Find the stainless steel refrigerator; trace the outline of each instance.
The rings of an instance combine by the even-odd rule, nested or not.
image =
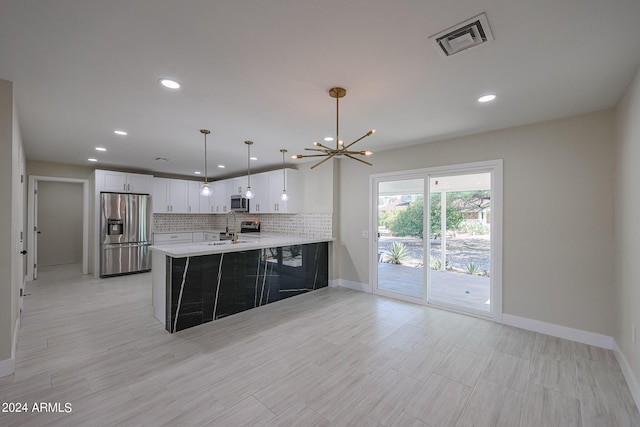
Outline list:
[[[151,257],[149,249],[151,242],[151,200],[150,195],[110,193],[101,193],[101,222],[100,245],[101,249],[100,260],[100,277],[105,277],[124,274],[148,271],[151,269]]]

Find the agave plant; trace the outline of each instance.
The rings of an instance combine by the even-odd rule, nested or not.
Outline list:
[[[439,257],[430,256],[430,268],[434,270],[440,270],[442,269],[442,265],[441,258]],[[451,266],[448,258],[445,261],[445,269],[450,271],[451,267]]]
[[[475,275],[479,273],[480,269],[479,269],[478,265],[473,262],[470,262],[466,267],[466,273],[471,275]]]
[[[401,242],[393,242],[385,253],[387,257],[387,262],[395,264],[401,264],[403,259],[408,256],[408,250],[405,244]]]

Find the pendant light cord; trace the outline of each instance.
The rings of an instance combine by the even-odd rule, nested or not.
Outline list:
[[[250,145],[252,144],[248,144],[248,159],[247,157],[248,165],[248,189],[250,186]]]
[[[209,183],[208,182],[208,178],[207,161],[207,135],[206,133],[204,134],[205,140],[205,151],[204,155],[205,165],[205,184]]]
[[[286,149],[282,149],[280,150],[282,153],[282,157],[283,181],[283,190],[286,191],[286,186],[285,167],[285,154],[287,151]]]

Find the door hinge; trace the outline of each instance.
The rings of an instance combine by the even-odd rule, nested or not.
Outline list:
[[[20,289],[20,297],[24,296],[23,295],[23,289]]]
[[[34,264],[33,268],[36,269],[37,268],[37,264],[34,263]]]
[[[34,195],[37,195],[37,189],[34,189]]]
[[[24,183],[24,176],[25,175],[21,174],[21,179],[20,183]]]

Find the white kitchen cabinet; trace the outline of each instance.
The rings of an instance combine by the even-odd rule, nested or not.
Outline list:
[[[204,232],[193,232],[192,235],[192,242],[195,243],[201,242],[204,241]]]
[[[210,213],[225,214],[230,211],[230,201],[231,193],[233,185],[232,180],[223,180],[219,181],[212,182],[212,192],[210,208]]]
[[[167,184],[168,179],[162,178],[154,178],[153,182],[152,203],[153,213],[165,213],[169,212],[168,197],[168,182]]]
[[[246,192],[248,180],[246,175],[239,177],[233,178],[226,181],[230,181],[230,185],[229,190],[230,191],[229,196],[234,195],[242,195]],[[252,190],[253,192],[253,187]]]
[[[198,195],[199,195],[199,212],[202,213],[212,213],[213,198],[214,198],[213,194],[212,194],[208,196],[203,196],[199,194],[200,189],[200,184],[202,183],[199,183]]]
[[[202,213],[201,208],[201,204],[205,204],[206,200],[201,202],[200,189],[201,182],[197,181],[187,181],[188,191],[188,196],[187,198],[188,202],[187,213]],[[206,206],[204,213],[208,212],[208,206]],[[203,196],[202,199],[206,199]]]
[[[188,201],[189,181],[184,180],[161,178],[153,178],[153,209],[154,213],[188,213]]]
[[[192,243],[193,241],[193,236],[191,232],[178,232],[174,233],[158,233],[154,234],[154,239],[153,241],[154,245],[167,245],[171,244]]]
[[[216,241],[220,240],[220,236],[219,233],[208,232],[204,232],[203,235],[203,240],[206,241]]]
[[[296,213],[300,210],[302,194],[301,195],[303,174],[299,171],[294,169],[283,169],[268,172],[269,194],[269,213]],[[285,183],[288,197],[288,201],[282,201],[281,198]]]
[[[270,208],[269,185],[269,173],[261,173],[252,175],[251,179],[252,189],[255,195],[253,199],[250,200],[249,205],[249,211],[252,213],[268,213]]]
[[[151,194],[153,190],[153,177],[152,175],[103,170],[95,170],[96,187],[99,191],[112,192],[136,193],[141,194]]]

